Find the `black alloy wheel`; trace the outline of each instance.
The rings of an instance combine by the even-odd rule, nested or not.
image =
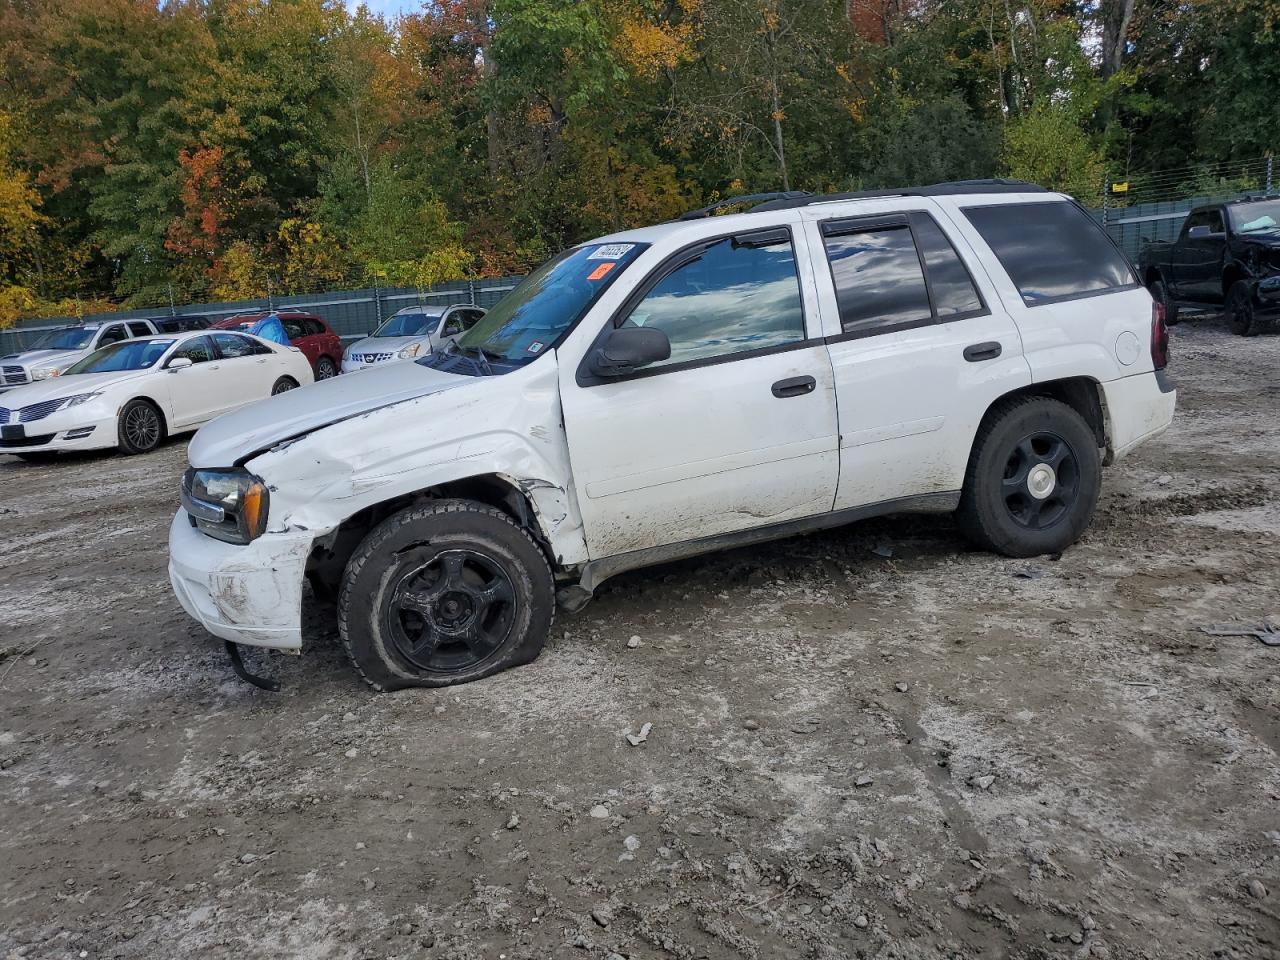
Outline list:
[[[158,447],[165,434],[165,428],[159,412],[152,404],[145,400],[135,400],[127,404],[120,414],[118,426],[118,446],[125,454],[139,454],[148,452]]]
[[[1078,496],[1080,472],[1074,452],[1067,440],[1051,432],[1042,431],[1026,436],[1016,444],[1007,461],[1001,485],[1004,502],[1013,520],[1020,526],[1035,530],[1043,530],[1051,527],[1069,513]]]
[[[417,551],[410,566],[400,574],[385,610],[385,629],[397,651],[413,666],[438,674],[468,671],[480,666],[504,645],[515,620],[515,592],[509,576],[495,559],[475,549],[434,550],[428,546]]]

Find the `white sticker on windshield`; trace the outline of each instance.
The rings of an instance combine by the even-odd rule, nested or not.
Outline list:
[[[588,260],[619,260],[626,256],[633,248],[635,244],[607,244],[601,246],[588,256]]]

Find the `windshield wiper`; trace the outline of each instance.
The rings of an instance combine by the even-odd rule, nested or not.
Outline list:
[[[484,375],[492,376],[496,375],[490,363],[490,354],[481,347],[463,347],[456,341],[450,341],[447,349],[473,362]],[[474,351],[474,355],[467,351]]]

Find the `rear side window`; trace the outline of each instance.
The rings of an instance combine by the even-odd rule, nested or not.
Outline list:
[[[870,336],[941,321],[958,320],[986,313],[986,307],[963,261],[935,220],[928,213],[919,212],[824,222],[821,229],[836,294],[843,334],[854,336]]]
[[[133,337],[146,337],[151,335],[151,329],[147,323],[139,322],[131,322],[128,326]]]
[[[953,246],[932,217],[923,213],[911,213],[910,218],[915,238],[926,267],[928,284],[936,318],[943,321],[959,319],[985,312],[985,306],[967,269]]]
[[[1080,208],[1068,201],[1042,203],[1005,204],[967,208],[963,212],[991,249],[1018,289],[1026,305],[1031,306],[1089,296],[1136,285],[1136,280],[1126,260],[1102,229]]]
[[[823,224],[824,242],[836,291],[842,330],[848,334],[870,334],[931,321],[931,309],[922,266],[909,225],[904,221],[876,228],[861,228],[857,222]]]

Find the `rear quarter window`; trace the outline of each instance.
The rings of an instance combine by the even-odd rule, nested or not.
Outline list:
[[[1042,203],[1003,204],[965,208],[964,214],[993,252],[1017,288],[1027,307],[1084,297],[1137,286],[1137,281],[1127,261],[1098,224],[1075,204],[1065,201]]]

